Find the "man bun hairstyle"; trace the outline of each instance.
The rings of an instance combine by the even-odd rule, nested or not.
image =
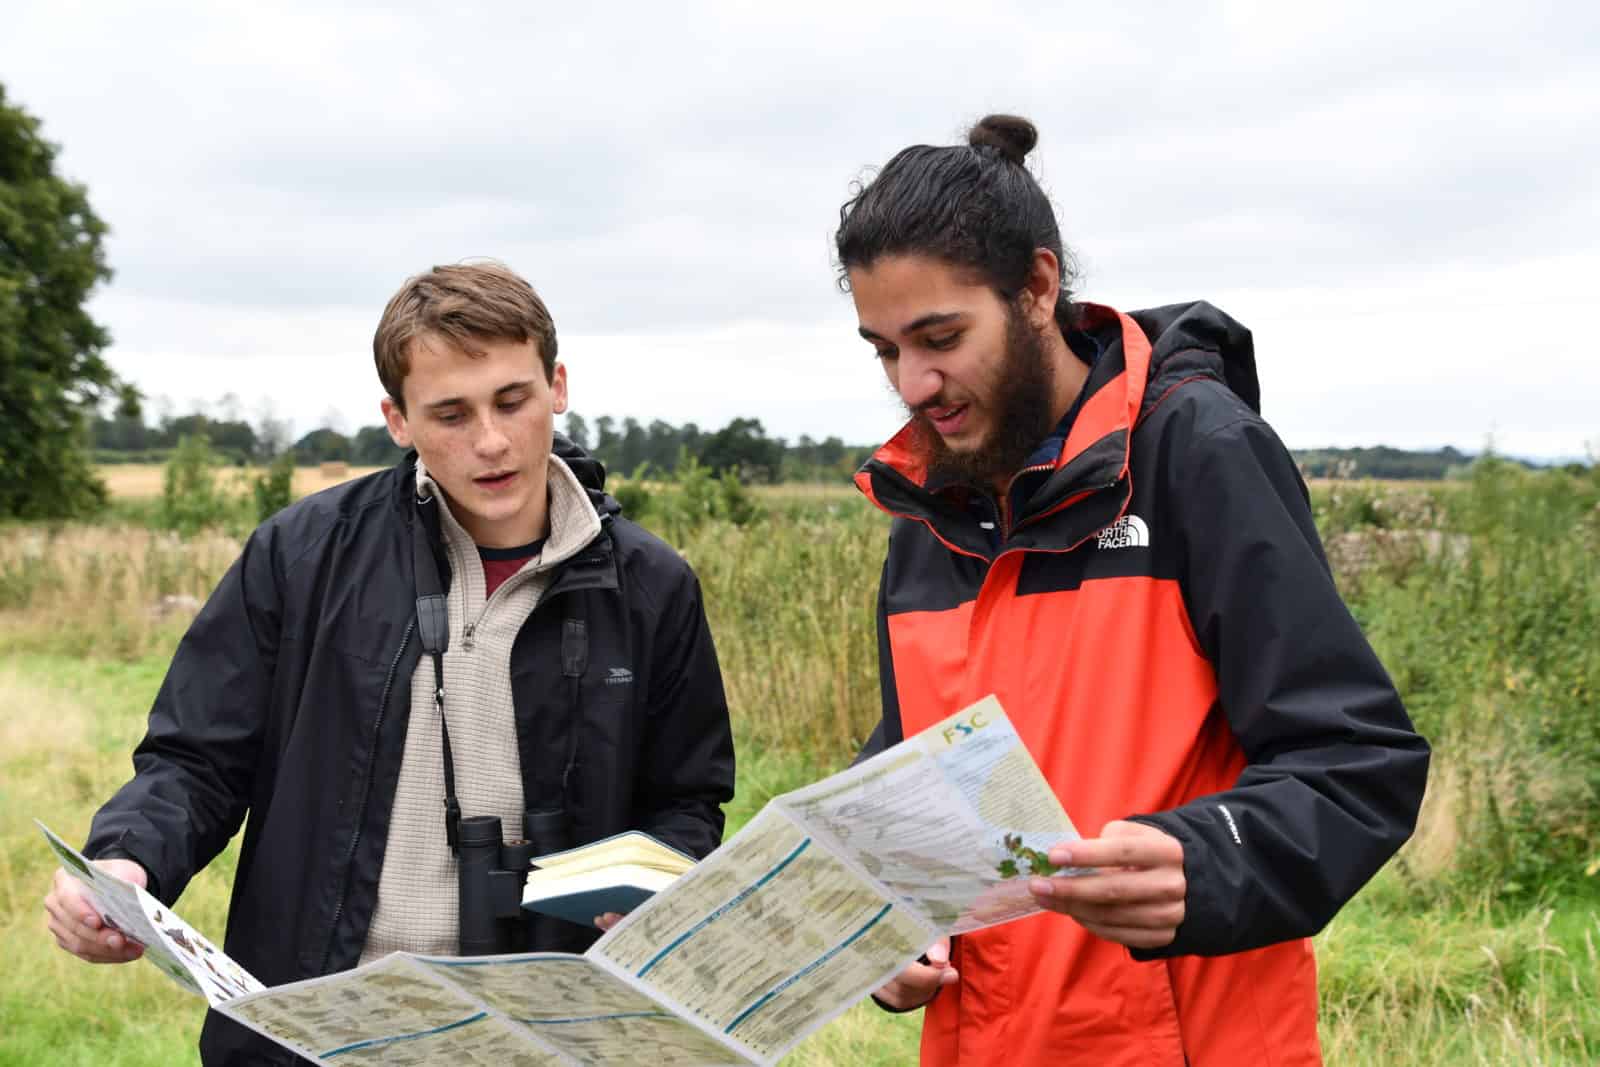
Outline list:
[[[1037,145],[1038,135],[1036,127],[1026,119],[1016,116],[1000,114],[994,114],[985,117],[972,127],[968,135],[968,143],[972,148],[990,147],[996,149],[1006,160],[1021,165],[1028,153]]]
[[[528,282],[505,265],[489,259],[437,267],[408,279],[388,302],[373,338],[373,352],[379,379],[389,395],[404,412],[403,382],[410,369],[411,345],[420,338],[437,337],[473,356],[483,355],[482,343],[504,341],[521,343],[533,340],[548,380],[553,379],[557,350],[556,331],[547,307]]]
[[[1064,328],[1072,319],[1071,295],[1076,273],[1069,251],[1064,247],[1050,201],[1024,163],[1039,139],[1037,129],[1027,118],[993,113],[972,126],[965,145],[945,146],[914,145],[897,153],[869,182],[855,186],[854,195],[842,205],[835,240],[841,290],[848,291],[848,270],[870,266],[884,255],[927,255],[974,271],[1005,300],[1014,301],[1024,289],[1036,249],[1049,248],[1060,264],[1060,287],[1055,318]]]

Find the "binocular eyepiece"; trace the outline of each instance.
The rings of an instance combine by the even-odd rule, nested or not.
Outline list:
[[[532,918],[520,907],[531,858],[570,848],[570,827],[565,809],[523,812],[523,838],[502,840],[502,820],[495,816],[463,816],[458,823],[459,951],[463,956],[531,951]]]

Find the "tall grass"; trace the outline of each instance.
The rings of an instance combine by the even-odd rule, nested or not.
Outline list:
[[[1317,490],[1315,504],[1338,580],[1425,733],[1440,752],[1427,854],[1417,857],[1430,891],[1466,891],[1488,880],[1503,897],[1533,899],[1557,884],[1593,883],[1587,872],[1600,855],[1600,608],[1600,475],[1592,471],[1531,473],[1491,460],[1477,464],[1467,485],[1450,490],[1339,483]],[[667,533],[700,574],[742,750],[784,753],[820,773],[846,763],[872,728],[878,715],[874,599],[888,522],[859,498],[772,491],[738,523],[660,508]],[[185,540],[132,525],[41,527],[0,525],[0,641],[10,648],[130,658],[169,652],[195,600],[207,594],[238,549],[237,539],[216,533]]]
[[[241,548],[240,541],[214,531],[189,539],[139,526],[35,526],[0,524],[0,648],[18,651],[61,651],[126,660],[172,649],[197,604],[211,591]]]
[[[143,715],[165,669],[164,656],[150,655],[129,662],[93,661],[87,664],[67,654],[9,654],[0,669],[0,705],[14,710],[0,721],[0,943],[5,946],[5,967],[0,970],[0,1066],[157,1067],[196,1062],[194,1049],[203,1015],[202,1004],[149,966],[90,967],[60,952],[43,930],[41,902],[55,865],[30,819],[38,816],[68,838],[81,840],[96,807],[125,780],[131,769],[128,755],[143,728]],[[857,1007],[805,1043],[788,1062],[804,1065],[841,1064],[883,1067],[914,1061],[918,1032],[917,1017],[889,1017],[869,1004]],[[730,833],[754,815],[770,797],[805,784],[813,774],[805,762],[777,754],[743,753],[739,796],[730,811]],[[179,905],[186,920],[216,937],[222,932],[236,852],[232,847],[193,881]]]
[[[0,670],[0,701],[15,711],[0,727],[0,934],[8,966],[0,972],[0,1064],[116,1065],[130,1067],[191,1063],[202,1013],[197,1002],[148,966],[89,968],[60,953],[43,933],[39,904],[54,864],[28,818],[38,813],[71,838],[81,836],[94,809],[129,773],[128,754],[165,665],[161,657],[85,664],[69,655],[12,655]],[[1453,907],[1417,897],[1407,879],[1391,867],[1317,938],[1321,975],[1322,1035],[1328,1062],[1339,1064],[1584,1064],[1600,1059],[1600,958],[1600,896],[1564,899],[1555,905],[1508,912],[1480,896]],[[789,1062],[877,1066],[914,1062],[918,1016],[889,1016],[863,1004],[803,1044]],[[769,797],[804,783],[812,774],[802,763],[773,751],[742,756],[740,792],[730,813],[730,827],[742,825]],[[222,929],[234,856],[231,850],[192,883],[180,905],[187,919],[213,934]]]
[[[1437,753],[1419,832],[1400,857],[1318,937],[1325,1052],[1330,1063],[1600,1063],[1600,721],[1600,473],[1523,473],[1488,462],[1452,490],[1337,483],[1316,489],[1315,506],[1339,583]],[[204,597],[238,550],[237,539],[210,534],[186,541],[133,526],[0,527],[0,699],[10,711],[0,722],[0,926],[9,966],[0,975],[0,1063],[189,1063],[200,1014],[194,1002],[149,968],[88,968],[68,959],[42,936],[38,904],[52,866],[26,816],[41,815],[69,837],[82,836],[94,807],[123,779],[147,704],[192,607],[168,597]],[[704,516],[663,527],[700,574],[740,743],[738,794],[729,814],[735,828],[772,797],[845,764],[876,720],[878,707],[873,606],[888,523],[860,500],[835,494],[786,495],[773,490],[742,523]],[[868,1006],[855,1009],[797,1051],[794,1063],[903,1063],[915,1057],[917,1017],[886,1017]],[[202,929],[221,931],[232,859],[226,856],[188,890],[181,908]]]
[[[805,505],[779,504],[757,523],[705,522],[676,529],[678,546],[699,575],[740,737],[758,746],[814,755],[835,765],[851,756],[875,724],[878,714],[874,604],[887,523],[863,501],[847,500]],[[9,647],[45,652],[69,650],[126,659],[170,651],[197,603],[211,590],[242,547],[236,538],[214,531],[189,539],[143,527],[120,525],[0,526],[0,639]]]
[[[1498,899],[1527,902],[1549,893],[1593,885],[1600,854],[1600,524],[1600,470],[1528,472],[1490,458],[1473,466],[1469,483],[1457,490],[1403,493],[1372,486],[1334,488],[1317,501],[1329,548],[1365,544],[1369,552],[1344,552],[1340,578],[1369,637],[1395,679],[1420,730],[1433,741],[1447,770],[1434,775],[1435,806],[1459,852],[1427,882],[1431,892],[1471,893],[1487,885]]]
[[[159,682],[165,663],[156,656],[131,662],[81,661],[71,655],[8,654],[0,668],[0,702],[8,711],[0,721],[0,941],[5,947],[5,968],[0,973],[0,1065],[113,1064],[119,1067],[146,1067],[195,1062],[194,1048],[203,1014],[196,1002],[151,966],[89,967],[59,951],[44,930],[41,903],[55,865],[30,819],[39,818],[70,839],[81,840],[93,812],[130,774],[129,752],[143,730],[143,713]],[[234,859],[232,850],[198,877],[183,899],[184,916],[204,931],[221,932]]]
[[[1488,893],[1449,908],[1422,907],[1392,868],[1343,910],[1317,940],[1323,1050],[1329,1064],[1592,1064],[1600,1057],[1600,895],[1568,900],[1559,907],[1507,911],[1492,904]]]
[[[840,504],[835,512],[797,508],[747,526],[705,525],[682,541],[681,550],[701,578],[736,726],[750,743],[837,764],[849,760],[874,727],[880,714],[875,620],[876,591],[888,525],[881,515],[863,501]]]

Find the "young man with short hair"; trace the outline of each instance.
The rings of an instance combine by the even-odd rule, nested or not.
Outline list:
[[[904,149],[842,210],[836,250],[861,325],[911,420],[856,476],[866,496],[895,517],[878,602],[884,718],[867,749],[894,743],[993,691],[1070,814],[1093,837],[1053,849],[1051,863],[1098,869],[1087,876],[1032,879],[1045,914],[940,943],[876,995],[891,1010],[927,1006],[921,1051],[924,1064],[1076,1061],[1101,1065],[1319,1064],[1315,967],[1308,936],[1321,928],[1412,832],[1430,753],[1333,584],[1295,463],[1258,413],[1259,392],[1249,332],[1206,303],[1127,313],[1070,299],[1068,263],[1050,204],[1023,164],[1038,135],[1026,120],[990,115],[961,146]]]
[[[304,499],[260,526],[179,645],[134,759],[136,774],[96,815],[84,853],[171,903],[247,819],[224,950],[269,986],[349,968],[397,949],[453,954],[458,948],[458,885],[452,837],[461,817],[499,816],[506,837],[518,836],[526,812],[550,846],[566,847],[637,828],[697,857],[718,845],[735,772],[725,697],[696,579],[678,553],[619,515],[599,464],[553,433],[553,418],[567,407],[567,381],[548,310],[525,281],[498,263],[438,267],[407,281],[387,306],[373,342],[387,426],[397,444],[414,450],[396,467]],[[63,948],[93,962],[125,962],[140,951],[94,919],[73,880],[58,872],[46,905],[49,927]],[[212,1012],[200,1040],[206,1064],[290,1063],[284,1050]],[[538,920],[530,948],[582,951],[598,932],[555,920]],[[431,628],[419,612],[419,591],[440,589],[448,639],[437,658],[423,647]]]

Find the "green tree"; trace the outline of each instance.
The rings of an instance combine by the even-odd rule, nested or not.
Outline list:
[[[731,470],[739,480],[770,483],[778,481],[784,453],[783,441],[767,438],[763,424],[759,419],[735,418],[723,428],[703,438],[700,443],[698,460],[718,475]]]
[[[137,411],[117,410],[111,418],[96,417],[92,427],[92,440],[94,448],[108,451],[129,452],[140,452],[154,446],[155,435],[145,424],[141,413]]]
[[[349,443],[349,461],[355,464],[366,466],[389,466],[395,464],[405,455],[405,451],[394,443],[386,427],[380,424],[361,428]]]
[[[187,537],[206,527],[220,524],[228,517],[228,503],[217,485],[216,468],[221,460],[203,435],[183,436],[164,468],[162,505],[160,512],[160,524]]]
[[[614,417],[607,415],[603,415],[596,419],[594,425],[596,435],[591,453],[609,469],[615,469],[619,463],[621,438],[616,431]]]
[[[257,523],[264,522],[278,511],[288,506],[293,500],[292,484],[296,466],[293,451],[284,451],[272,461],[266,470],[256,476],[251,484]]]
[[[266,459],[278,456],[290,447],[290,425],[288,421],[277,416],[274,406],[269,398],[263,398],[257,412],[256,433],[258,458]]]
[[[573,411],[569,411],[566,416],[565,433],[569,440],[579,448],[589,451],[591,446],[588,424],[582,416]]]
[[[259,454],[259,445],[254,428],[244,420],[223,420],[209,422],[206,433],[216,451],[237,464],[247,463]]]
[[[618,460],[616,466],[618,473],[631,477],[636,476],[641,466],[648,459],[648,437],[645,430],[635,417],[624,417]]]
[[[331,428],[324,427],[307,433],[292,446],[297,462],[309,465],[334,461],[348,461],[350,457],[350,443],[348,439]]]
[[[675,468],[679,454],[683,447],[683,432],[663,420],[656,419],[651,421],[646,429],[647,442],[645,451],[646,456],[645,460],[654,471],[671,473]]]
[[[110,337],[82,308],[95,285],[111,276],[101,244],[108,227],[92,212],[84,186],[60,178],[53,170],[57,148],[42,138],[38,120],[8,103],[0,85],[0,515],[28,518],[66,517],[95,510],[104,504],[106,489],[93,472],[87,450],[86,420],[101,401],[121,391],[125,408],[137,402],[131,389],[121,385],[101,355]]]

